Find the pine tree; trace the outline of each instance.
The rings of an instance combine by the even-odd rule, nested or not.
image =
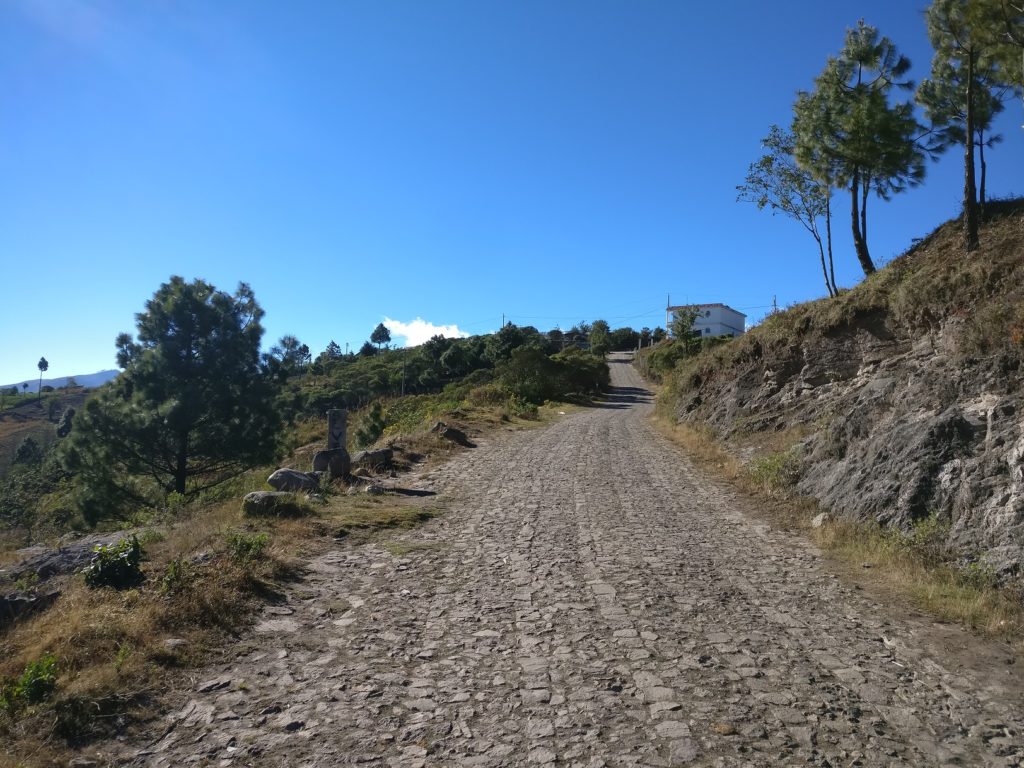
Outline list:
[[[962,210],[965,251],[972,252],[979,244],[979,204],[975,163],[975,145],[979,138],[982,151],[985,143],[984,132],[1001,106],[995,94],[997,70],[990,54],[992,41],[982,28],[974,0],[935,0],[926,12],[929,38],[935,50],[931,79],[923,82],[918,92],[918,98],[946,146],[956,142],[964,146],[964,180]]]
[[[40,372],[37,394],[37,399],[41,398],[42,390],[42,386],[41,382],[43,373],[48,370],[49,364],[45,357],[41,357],[37,365]]]
[[[383,323],[379,323],[377,327],[373,331],[370,338],[371,342],[377,345],[378,351],[383,344],[388,344],[391,340],[391,335],[389,330]]]
[[[920,129],[910,103],[889,104],[889,96],[893,88],[912,89],[914,84],[904,78],[911,64],[888,38],[880,37],[877,29],[860,21],[856,28],[847,30],[845,45],[837,58],[831,58],[815,82],[815,91],[799,93],[794,112],[795,153],[799,166],[828,187],[848,190],[851,197],[851,226],[856,254],[866,276],[875,270],[868,245],[867,204],[871,190],[883,200],[923,181],[925,153],[915,140]]]
[[[263,313],[249,287],[243,283],[232,296],[203,281],[171,277],[137,315],[137,341],[124,332],[116,340],[118,366],[125,370],[98,396],[88,401],[64,447],[65,464],[80,474],[84,513],[94,520],[112,499],[129,498],[146,504],[160,501],[153,491],[195,493],[274,457],[279,420],[273,406],[276,387],[259,363]]]

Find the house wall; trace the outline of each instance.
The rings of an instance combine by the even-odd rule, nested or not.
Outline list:
[[[694,322],[693,329],[696,335],[707,337],[726,335],[738,336],[743,334],[745,330],[745,315],[722,305],[698,305],[699,313]],[[667,312],[666,327],[671,327],[672,315],[673,311],[671,307]]]

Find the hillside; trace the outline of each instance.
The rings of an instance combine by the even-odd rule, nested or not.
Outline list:
[[[121,372],[116,369],[111,369],[89,374],[74,375],[69,377],[43,378],[41,384],[38,378],[29,378],[15,383],[0,385],[0,390],[15,386],[21,391],[23,383],[28,384],[26,392],[37,393],[40,387],[50,386],[56,388],[67,386],[69,381],[73,379],[76,385],[80,387],[91,388],[99,387],[117,376]]]
[[[946,223],[879,272],[839,297],[801,304],[773,316],[737,340],[682,362],[668,378],[660,408],[678,422],[712,429],[736,455],[762,462],[769,459],[777,480],[841,517],[877,523],[910,533],[926,519],[964,563],[977,562],[1005,577],[1019,574],[1024,560],[1024,389],[1021,379],[1024,356],[1024,200],[990,204],[979,251],[968,257],[963,254],[958,220]],[[766,456],[764,446],[771,443],[775,454]]]

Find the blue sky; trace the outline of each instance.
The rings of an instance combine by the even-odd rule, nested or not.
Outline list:
[[[0,8],[0,236],[0,383],[33,379],[41,354],[50,360],[49,377],[113,368],[115,334],[134,329],[134,314],[170,274],[203,278],[226,290],[248,281],[265,310],[266,345],[292,332],[318,353],[330,340],[359,346],[381,320],[453,326],[466,333],[490,332],[505,318],[544,329],[602,317],[614,327],[663,324],[666,294],[675,302],[725,302],[758,319],[776,296],[780,306],[823,294],[813,242],[796,224],[735,201],[735,192],[771,123],[789,124],[795,91],[808,87],[860,16],[892,38],[911,59],[916,80],[927,74],[931,54],[924,28],[924,2],[882,0],[848,4],[808,0],[696,4],[648,0],[359,2],[8,0]],[[958,210],[963,160],[955,152],[931,167],[925,185],[887,203],[871,200],[869,225],[873,256],[883,263]],[[1024,193],[1024,112],[1016,99],[999,122],[1006,141],[990,155],[990,194]],[[842,207],[835,245],[841,285],[853,285],[860,277]]]

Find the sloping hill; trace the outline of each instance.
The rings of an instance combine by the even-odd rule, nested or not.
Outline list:
[[[93,388],[98,387],[115,378],[121,372],[116,369],[111,369],[89,374],[76,375],[68,377],[48,378],[42,378],[41,386],[64,387],[68,385],[69,380],[73,379],[76,385],[80,387]],[[27,391],[31,393],[37,393],[40,386],[40,379],[26,379],[16,383],[0,385],[0,389],[5,389],[15,385],[21,391],[22,383],[28,383]]]
[[[740,450],[770,432],[796,436],[794,447],[777,458],[798,492],[814,497],[840,515],[908,529],[930,515],[965,559],[979,556],[1005,575],[1019,572],[1024,559],[1024,200],[990,204],[980,251],[964,256],[958,221],[948,222],[860,285],[836,298],[801,304],[769,318],[740,339],[685,362],[672,377],[661,405],[680,421],[710,426]]]

